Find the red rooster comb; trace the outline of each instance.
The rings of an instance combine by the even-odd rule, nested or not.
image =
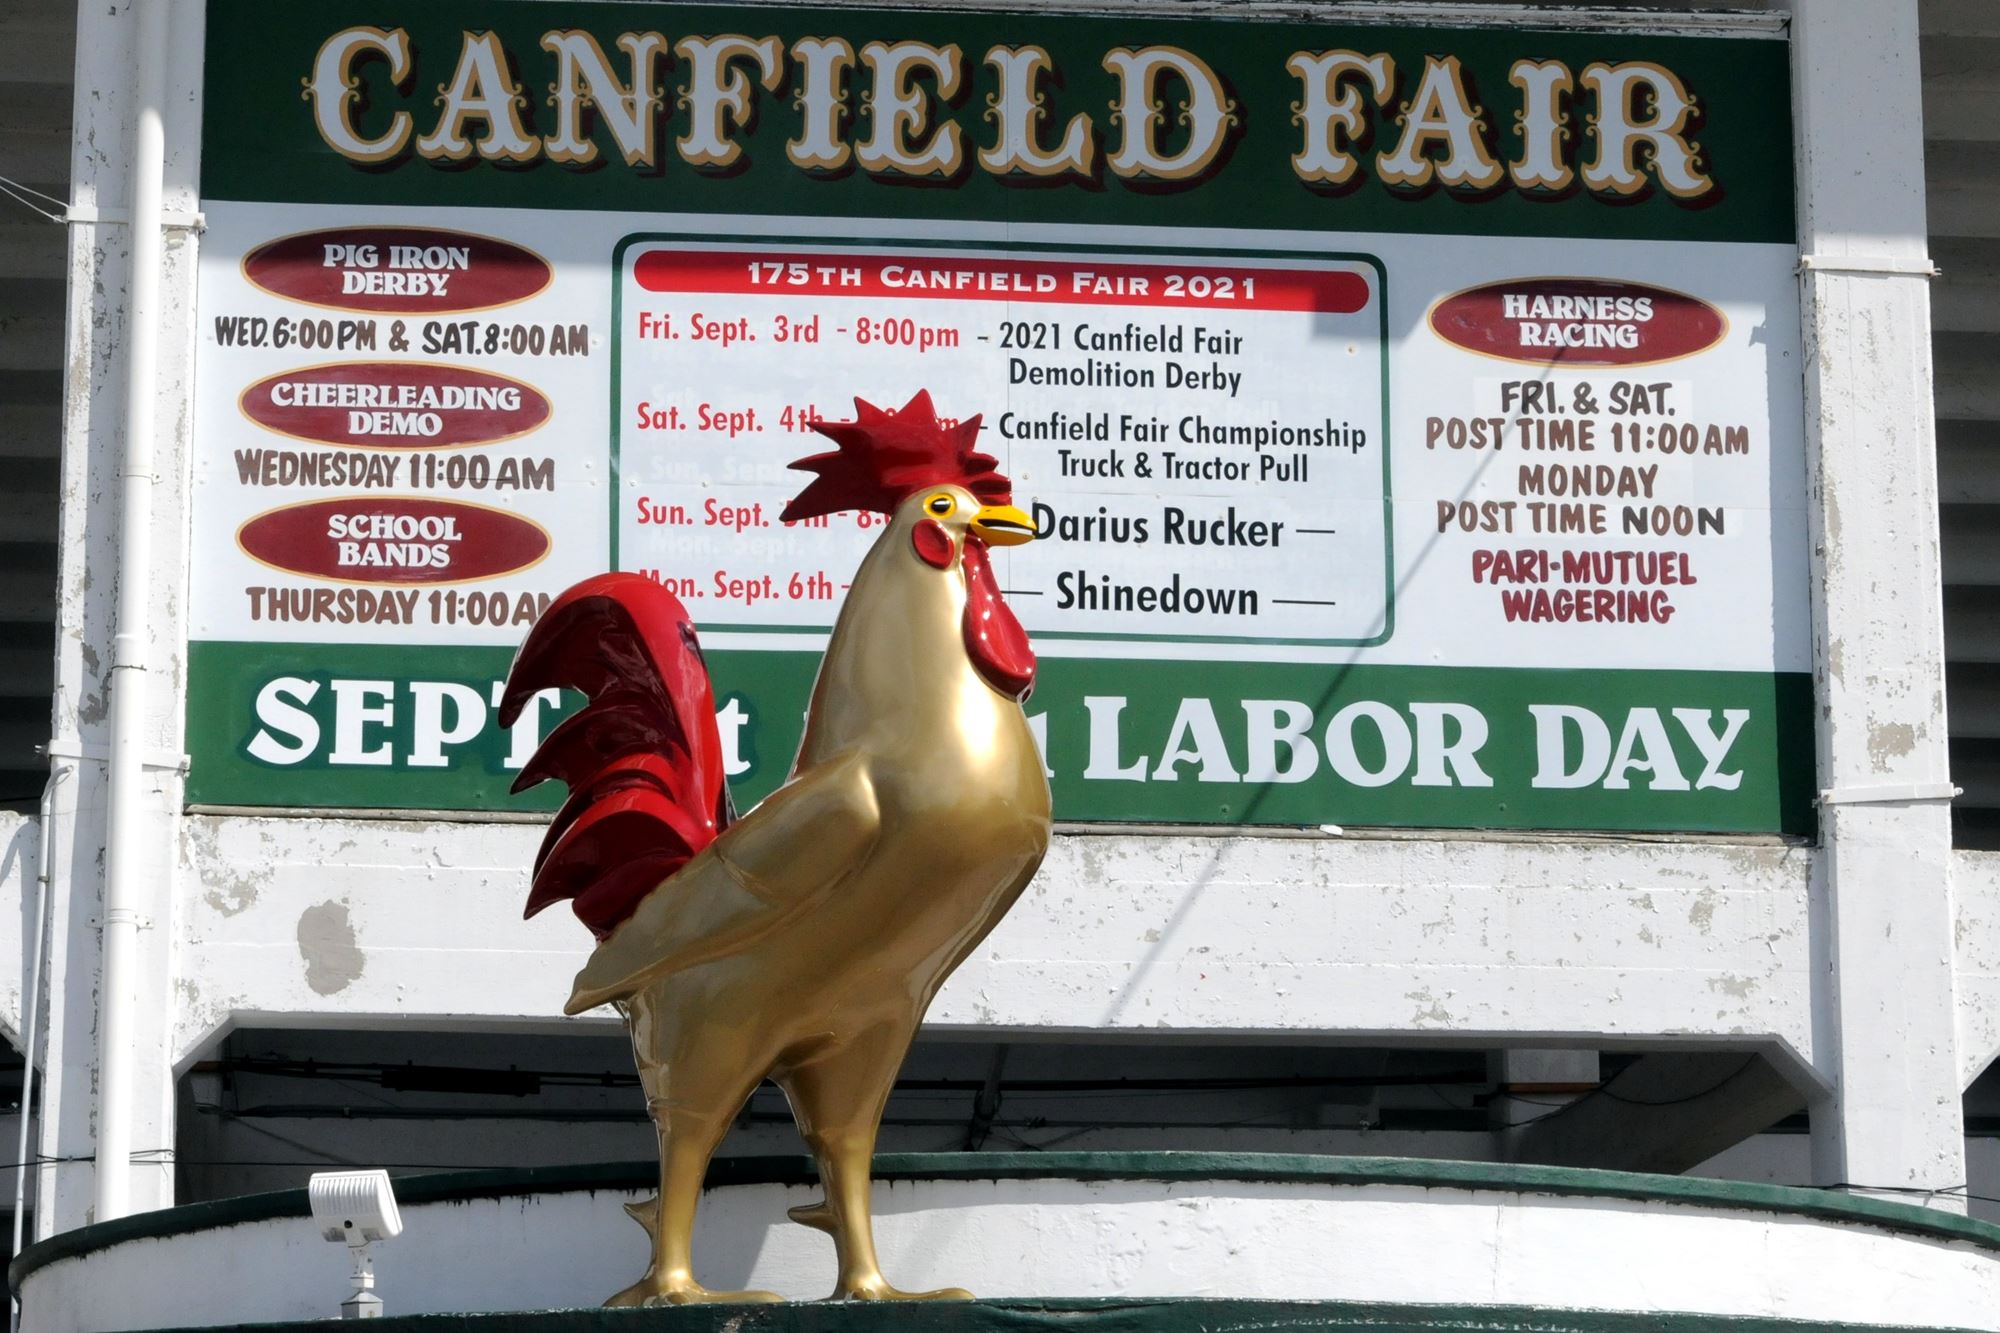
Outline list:
[[[857,419],[851,422],[813,421],[813,428],[838,443],[837,451],[813,455],[790,464],[792,468],[819,474],[782,510],[781,519],[788,522],[849,510],[864,510],[890,514],[915,491],[947,483],[965,488],[985,504],[1011,503],[1011,481],[997,470],[997,459],[973,448],[982,422],[978,415],[952,426],[938,420],[928,390],[919,390],[901,410],[884,410],[856,397]]]

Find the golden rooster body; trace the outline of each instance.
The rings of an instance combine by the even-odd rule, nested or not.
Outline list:
[[[708,1161],[748,1096],[766,1076],[782,1087],[821,1170],[826,1199],[791,1216],[833,1234],[839,1258],[836,1298],[900,1299],[876,1265],[870,1213],[870,1166],[880,1120],[897,1072],[935,991],[1016,900],[1037,869],[1050,837],[1050,789],[1020,702],[1032,688],[1033,657],[994,580],[985,546],[1030,540],[1032,521],[1012,504],[992,459],[971,450],[979,419],[947,428],[923,393],[896,414],[857,401],[859,421],[822,427],[842,448],[795,465],[821,474],[786,510],[788,520],[844,508],[879,508],[892,519],[855,575],[818,675],[797,763],[788,783],[738,821],[731,823],[709,690],[685,609],[660,585],[626,574],[590,580],[558,598],[517,656],[501,716],[508,721],[534,691],[558,684],[583,689],[593,704],[552,734],[518,785],[558,776],[572,788],[539,858],[529,913],[565,896],[601,941],[577,979],[566,1013],[615,1002],[626,1016],[661,1150],[660,1196],[632,1210],[653,1237],[653,1267],[611,1305],[776,1297],[704,1290],[690,1271],[693,1218]]]

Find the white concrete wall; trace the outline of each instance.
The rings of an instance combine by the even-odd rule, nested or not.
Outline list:
[[[1796,1186],[1809,1185],[1813,1178],[1810,1139],[1804,1134],[1766,1134],[1747,1139],[1686,1173],[1693,1176],[1746,1182]],[[1980,1136],[1965,1138],[1964,1145],[1967,1166],[1966,1213],[1976,1220],[2000,1223],[2000,1139]],[[1907,1203],[1924,1203],[1922,1194],[1884,1191],[1872,1196]]]
[[[0,811],[0,1037],[18,1050],[26,1050],[22,1026],[33,932],[40,845],[40,825],[33,816]]]
[[[1953,857],[1954,962],[1958,999],[1958,1045],[1962,1083],[1969,1086],[2000,1054],[2000,852],[1958,852]]]
[[[1555,1196],[1486,1189],[1298,1183],[1007,1180],[897,1182],[874,1191],[884,1273],[908,1290],[965,1285],[982,1297],[1226,1297],[1684,1312],[1898,1326],[2000,1329],[2000,1254],[1972,1245],[1787,1214],[1709,1206]],[[39,1269],[24,1285],[22,1333],[70,1333],[329,1317],[346,1293],[346,1254],[298,1217],[128,1243]],[[633,1194],[576,1192],[403,1207],[404,1235],[376,1247],[379,1289],[391,1314],[591,1306],[638,1277],[645,1267],[645,1238],[618,1205]],[[824,1236],[784,1222],[784,1209],[816,1198],[816,1189],[762,1185],[718,1188],[705,1196],[695,1249],[696,1276],[713,1288],[762,1287],[792,1298],[818,1298],[833,1286],[833,1252]]]
[[[942,991],[930,1017],[941,1028],[1273,1033],[1355,1040],[1443,1037],[1467,1040],[1760,1040],[1812,1060],[1808,923],[1810,853],[1791,847],[1595,842],[1078,835],[1060,838],[1023,901]],[[367,1026],[389,1020],[555,1022],[590,936],[561,909],[519,920],[538,826],[190,816],[177,909],[184,951],[174,1052],[182,1064],[233,1023]]]

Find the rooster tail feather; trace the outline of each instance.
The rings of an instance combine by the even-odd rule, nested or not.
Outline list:
[[[562,722],[545,738],[511,787],[517,793],[554,778],[579,791],[596,775],[627,762],[631,757],[652,755],[671,756],[685,768],[692,757],[692,748],[680,730],[678,719],[662,719],[653,700],[644,692],[613,687],[593,699],[590,706]]]
[[[642,808],[669,822],[680,839],[696,851],[713,837],[713,832],[691,812],[684,768],[665,754],[630,755],[572,788],[570,795],[554,816],[533,864],[533,874],[540,875],[546,862],[573,826],[589,811],[609,805],[613,796],[630,792],[648,797]]]
[[[674,593],[642,575],[615,573],[584,580],[557,598],[526,638],[510,670],[498,712],[502,725],[512,725],[536,692],[557,687],[579,690],[589,699],[585,708],[553,730],[513,784],[517,792],[554,778],[571,788],[538,853],[526,914],[531,916],[553,902],[568,898],[576,915],[602,939],[655,887],[708,845],[733,818],[711,688],[689,614]]]

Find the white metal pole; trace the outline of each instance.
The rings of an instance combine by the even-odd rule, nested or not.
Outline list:
[[[53,840],[51,826],[55,793],[63,778],[71,771],[69,763],[60,761],[52,770],[39,805],[37,886],[29,970],[25,978],[25,1011],[22,1032],[24,1064],[20,1099],[10,1260],[23,1249],[25,1209],[29,1172],[31,1106],[35,1080],[42,987],[41,978],[46,956],[48,911],[52,877]],[[13,1318],[18,1326],[19,1302],[17,1294],[13,1299]]]
[[[1808,465],[1813,488],[1808,504],[1814,584],[1822,851],[1814,892],[1815,1064],[1828,1086],[1810,1109],[1815,1184],[1898,1191],[1939,1208],[1964,1212],[1966,1172],[1954,939],[1955,934],[1936,452],[1933,413],[1918,8],[1914,0],[1861,4],[1848,0],[1792,0]]]
[[[134,123],[130,163],[130,270],[125,327],[125,390],[118,581],[112,660],[105,875],[100,988],[94,1216],[100,1223],[129,1213],[134,1059],[132,1020],[137,979],[144,764],[148,711],[146,682],[157,375],[164,155],[164,98],[169,0],[137,0],[133,74]]]

